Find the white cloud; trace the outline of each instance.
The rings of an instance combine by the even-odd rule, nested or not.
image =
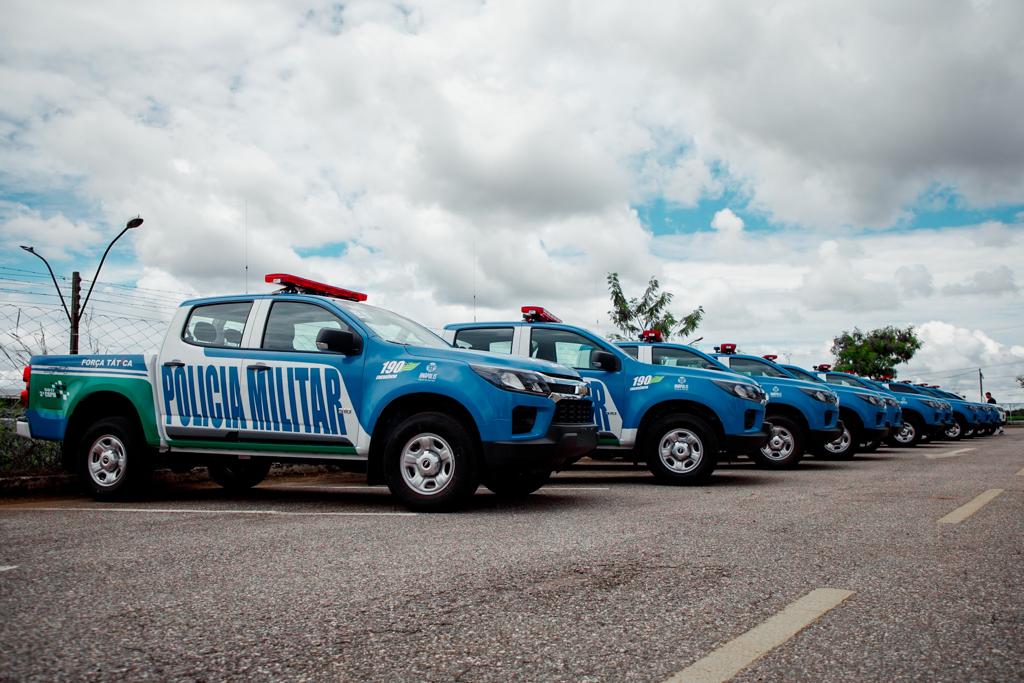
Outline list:
[[[744,228],[744,221],[731,210],[727,208],[715,213],[711,222],[711,226],[722,235],[730,237],[738,237],[742,232]]]
[[[918,296],[929,296],[934,293],[933,276],[926,266],[920,263],[897,267],[895,274],[904,294],[909,297]]]
[[[975,294],[1001,295],[1018,292],[1019,288],[1015,282],[1014,274],[1009,266],[1004,265],[992,269],[974,272],[966,282],[950,284],[943,288],[944,293],[952,295]]]

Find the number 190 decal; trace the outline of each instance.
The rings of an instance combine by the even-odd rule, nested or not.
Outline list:
[[[632,391],[637,390],[642,390],[647,388],[651,385],[660,382],[665,377],[660,375],[655,376],[653,375],[641,375],[633,378],[632,386],[630,390]]]

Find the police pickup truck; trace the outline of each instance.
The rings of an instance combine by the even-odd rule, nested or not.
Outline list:
[[[519,357],[547,359],[577,369],[591,388],[595,420],[599,429],[599,451],[604,455],[621,454],[646,463],[651,472],[662,482],[680,484],[703,482],[713,472],[721,452],[744,452],[761,447],[769,437],[764,422],[766,396],[757,383],[734,374],[671,366],[654,367],[640,361],[616,345],[587,330],[567,324],[541,307],[523,306],[523,321],[451,324],[445,327],[444,337],[458,347],[504,353]]]
[[[482,483],[500,495],[525,495],[544,485],[551,473],[594,449],[597,439],[589,388],[576,371],[550,362],[455,349],[425,327],[394,313],[363,303],[367,295],[285,274],[271,274],[265,280],[281,287],[273,293],[186,300],[177,310],[158,355],[96,355],[34,356],[24,374],[26,417],[16,425],[21,436],[62,441],[65,465],[76,470],[97,497],[112,497],[140,488],[157,464],[183,470],[204,464],[215,481],[230,489],[245,489],[261,482],[274,461],[331,463],[368,474],[371,483],[383,481],[407,507],[429,511],[456,508]]]

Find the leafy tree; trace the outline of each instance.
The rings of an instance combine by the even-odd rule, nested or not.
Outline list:
[[[1016,376],[1016,380],[1021,387],[1024,388],[1024,375]]]
[[[620,338],[637,339],[642,331],[650,329],[659,331],[667,341],[672,335],[686,336],[692,334],[699,326],[705,313],[701,305],[679,320],[668,309],[673,299],[673,293],[661,290],[660,283],[655,277],[651,277],[642,296],[638,298],[627,298],[622,289],[618,274],[613,272],[608,274],[607,279],[613,308],[608,312],[612,323],[624,334]]]
[[[849,372],[870,377],[895,376],[895,366],[910,360],[923,344],[916,335],[913,325],[903,329],[893,326],[888,326],[864,333],[856,327],[852,332],[844,331],[834,339],[831,351],[835,359],[835,370]]]

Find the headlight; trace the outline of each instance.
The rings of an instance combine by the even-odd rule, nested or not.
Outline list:
[[[887,404],[888,405],[892,407],[899,407],[899,402],[892,398],[886,397],[885,400]]]
[[[471,368],[479,375],[499,388],[506,390],[546,396],[551,393],[547,384],[539,374],[531,371],[483,365],[470,364]]]
[[[839,401],[838,395],[832,392],[826,390],[805,388],[801,387],[801,391],[816,400],[837,405]]]
[[[885,401],[879,397],[869,394],[855,393],[859,398],[875,406],[880,407],[885,405]]]
[[[758,402],[762,402],[766,398],[766,394],[759,386],[747,383],[716,380],[711,380],[715,385],[727,392],[744,399]]]
[[[927,399],[923,399],[922,402],[927,406],[933,409],[941,409],[942,407],[941,403],[931,400]]]

